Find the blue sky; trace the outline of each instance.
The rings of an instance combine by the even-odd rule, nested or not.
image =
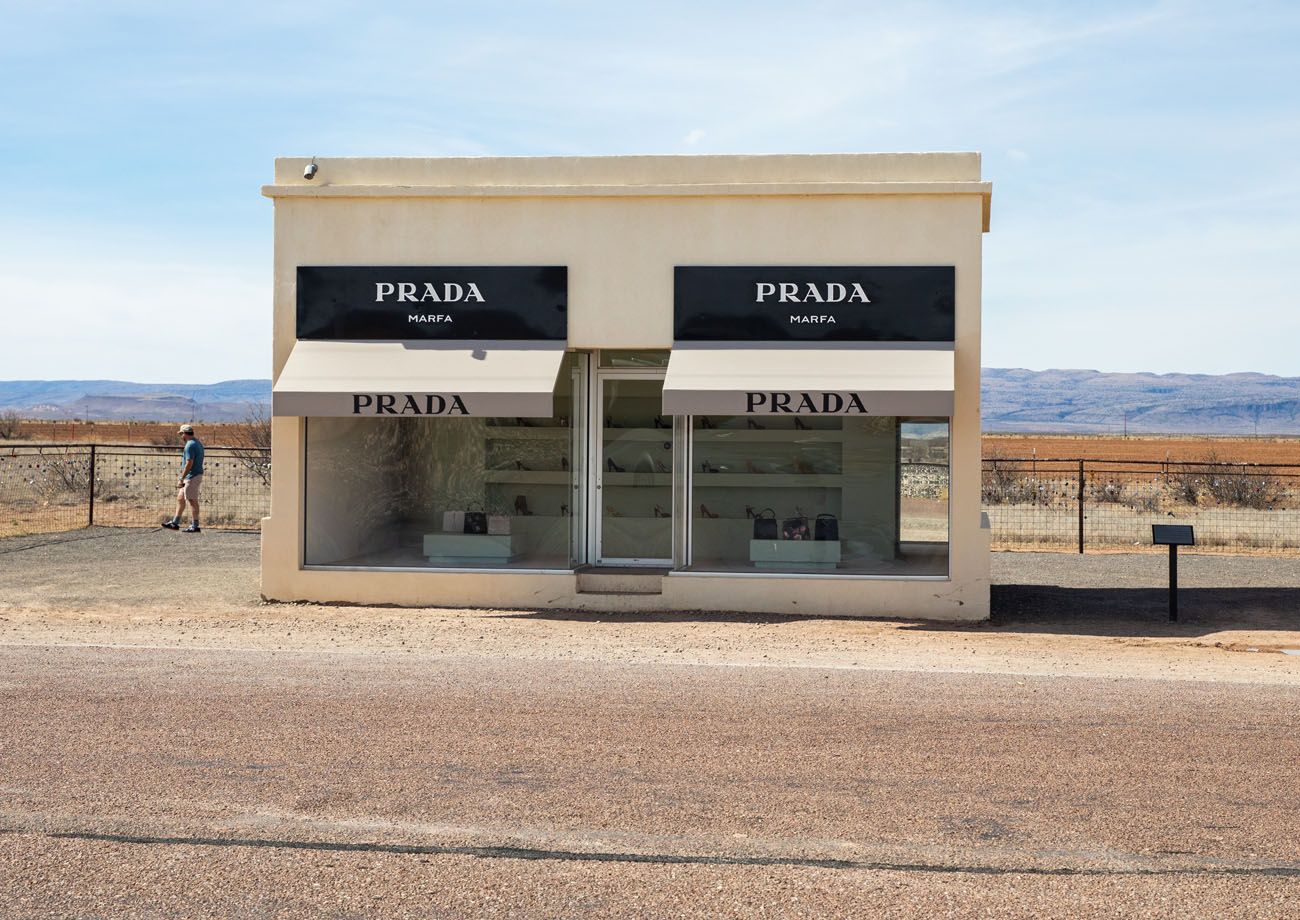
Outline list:
[[[185,4],[0,0],[0,168],[5,188],[0,214],[0,379],[67,377],[202,382],[269,375],[272,204],[258,195],[277,155],[534,155],[979,150],[994,188],[992,233],[985,237],[984,365],[1300,375],[1300,3],[1128,3],[381,3],[332,2]]]

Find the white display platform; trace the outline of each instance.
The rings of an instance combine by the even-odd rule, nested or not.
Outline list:
[[[789,540],[750,540],[750,560],[756,568],[783,568],[795,566],[835,569],[841,560],[841,541]]]
[[[423,554],[432,561],[444,565],[463,565],[500,564],[514,561],[518,554],[518,534],[496,535],[484,534],[428,533],[423,537]]]

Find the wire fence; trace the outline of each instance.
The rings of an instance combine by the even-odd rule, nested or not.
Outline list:
[[[30,444],[0,446],[0,537],[68,530],[87,526],[154,527],[174,514],[180,462],[175,446]],[[270,451],[265,449],[209,447],[205,451],[205,472],[201,495],[201,524],[206,529],[257,530],[270,508]]]
[[[982,502],[991,522],[994,549],[1097,551],[1151,548],[1151,525],[1159,523],[1191,524],[1195,529],[1197,550],[1254,553],[1300,553],[1300,466],[1201,462],[993,458],[983,460]]]
[[[1198,551],[1300,554],[1300,466],[1227,463],[1016,458],[986,458],[982,464],[982,504],[990,519],[995,550],[1117,551],[1150,548],[1152,524],[1178,522],[1195,526]],[[22,444],[0,445],[0,537],[68,530],[95,525],[131,527],[155,527],[174,512],[179,459],[175,446]],[[267,449],[212,447],[206,449],[201,521],[205,528],[255,530],[269,513],[271,456]],[[949,476],[946,464],[908,463],[902,473],[903,524],[930,538],[945,538]]]

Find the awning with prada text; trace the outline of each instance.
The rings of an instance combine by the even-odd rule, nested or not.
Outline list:
[[[810,414],[933,417],[949,417],[953,414],[954,354],[951,344],[925,345],[791,347],[786,345],[730,347],[720,343],[678,343],[671,352],[663,394],[663,412],[669,415],[749,415]]]
[[[483,341],[473,342],[387,341],[302,341],[297,341],[273,388],[273,415],[281,416],[377,417],[460,416],[491,417],[550,417],[553,413],[553,393],[565,349],[564,341]]]

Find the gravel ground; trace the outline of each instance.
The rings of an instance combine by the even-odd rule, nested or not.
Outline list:
[[[552,611],[425,610],[262,603],[257,596],[257,535],[99,530],[0,540],[0,917],[808,917],[844,915],[954,917],[1291,917],[1300,894],[1295,710],[1300,696],[1300,647],[1295,559],[1207,556],[1186,559],[1184,620],[1164,622],[1160,557],[995,554],[995,620],[963,627],[902,621],[701,615],[616,616]]]
[[[181,579],[190,595],[224,608],[257,605],[260,535],[253,533],[209,531],[197,536],[161,530],[96,528],[66,532],[0,539],[0,590],[27,603],[42,598],[51,605],[88,607],[106,604],[157,605]],[[992,578],[995,586],[1044,586],[1087,590],[1164,588],[1167,583],[1167,556],[1152,553],[1100,554],[1002,552],[992,553]],[[1279,589],[1300,592],[1300,556],[1239,556],[1182,551],[1180,555],[1179,584],[1188,589]]]
[[[590,662],[394,659],[370,654],[0,647],[0,732],[23,742],[0,750],[0,913],[26,917],[750,917],[913,916],[978,917],[1290,917],[1300,895],[1297,708],[1300,688],[1211,683],[921,674],[793,668],[717,668]]]
[[[1145,555],[994,554],[994,616],[991,623],[952,625],[904,621],[678,614],[610,615],[556,611],[412,609],[264,603],[258,597],[258,538],[254,534],[100,530],[0,542],[0,639],[2,643],[377,652],[394,655],[681,663],[708,665],[799,666],[901,670],[1292,683],[1300,680],[1300,656],[1279,655],[1281,649],[1300,648],[1300,589],[1294,588],[1297,560],[1274,557],[1197,556],[1184,562],[1181,622],[1167,622],[1162,577],[1161,559]]]

